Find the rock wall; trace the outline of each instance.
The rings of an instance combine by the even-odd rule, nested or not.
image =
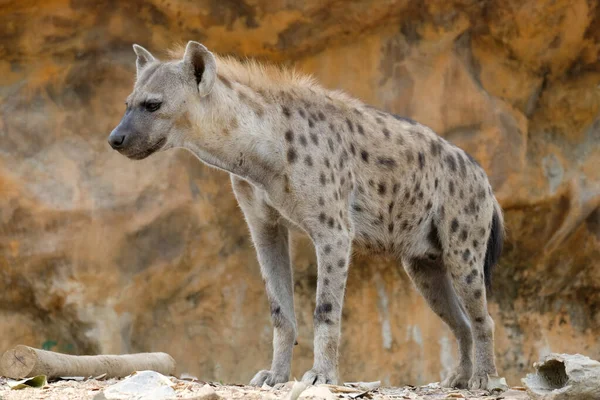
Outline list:
[[[499,370],[513,384],[541,354],[576,351],[600,359],[600,71],[600,8],[597,0],[439,0],[433,1],[245,0],[162,0],[140,1],[25,0],[0,4],[0,352],[19,343],[77,354],[167,351],[175,357],[181,370],[207,380],[243,382],[270,363],[271,331],[268,308],[251,242],[225,174],[205,167],[184,151],[169,151],[135,163],[110,150],[105,138],[119,120],[134,79],[134,41],[158,52],[188,40],[200,40],[216,52],[250,56],[293,65],[316,76],[326,87],[341,88],[367,102],[425,123],[475,156],[486,169],[506,214],[508,234],[505,253],[497,270],[491,311],[496,321],[497,357]],[[449,331],[416,294],[402,269],[387,259],[357,257],[351,269],[344,317],[340,369],[345,380],[376,380],[395,385],[436,381],[456,360],[456,347]],[[294,239],[296,300],[300,338],[294,353],[293,374],[298,378],[312,363],[312,322],[316,273],[314,252],[306,237]]]

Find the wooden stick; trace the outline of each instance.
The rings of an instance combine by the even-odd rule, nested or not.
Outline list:
[[[68,376],[79,376],[88,377],[98,376],[106,373],[108,377],[126,377],[135,371],[146,370],[152,370],[165,375],[172,375],[175,371],[175,361],[171,356],[165,353],[142,353],[126,355],[109,355],[75,356],[37,349],[22,345],[18,345],[14,348],[6,351],[0,360],[0,374],[13,379],[19,379],[41,375],[46,375],[49,379]]]

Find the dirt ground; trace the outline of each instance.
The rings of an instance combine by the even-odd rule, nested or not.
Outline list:
[[[371,391],[347,386],[321,385],[305,389],[298,398],[299,400],[310,399],[373,399],[377,400],[392,399],[437,400],[447,399],[500,400],[526,400],[531,399],[522,388],[513,388],[503,393],[489,394],[482,391],[475,391],[444,389],[435,384],[418,387],[382,387]],[[289,382],[276,388],[260,388],[238,385],[224,385],[217,383],[208,383],[174,378],[170,378],[177,396],[170,398],[177,399],[214,400],[221,399],[238,399],[261,400],[289,399],[294,382]],[[115,379],[103,380],[91,379],[79,381],[71,380],[59,380],[48,384],[41,388],[28,388],[17,390],[11,390],[5,378],[0,377],[0,400],[42,399],[51,400],[73,400],[92,399],[97,400],[104,399],[103,390],[119,381]]]

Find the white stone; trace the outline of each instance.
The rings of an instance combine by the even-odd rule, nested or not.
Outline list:
[[[536,400],[596,399],[600,399],[600,362],[579,354],[574,355],[564,354],[550,354],[534,365],[536,372],[528,375],[522,380],[530,396]]]

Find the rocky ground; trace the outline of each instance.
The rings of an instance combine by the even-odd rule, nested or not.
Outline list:
[[[153,391],[154,395],[149,395],[121,397],[113,397],[105,390],[123,380],[114,379],[102,380],[95,379],[79,380],[60,380],[49,383],[40,388],[27,388],[13,391],[8,384],[8,380],[0,377],[0,400],[40,399],[61,399],[70,400],[91,399],[98,400],[118,398],[162,399],[166,398],[175,399],[213,400],[222,399],[273,399],[328,399],[408,399],[421,400],[462,399],[526,400],[530,398],[524,388],[516,387],[502,393],[489,393],[482,391],[457,390],[441,388],[437,383],[419,387],[408,386],[404,387],[381,387],[369,390],[369,387],[353,384],[345,384],[344,386],[322,385],[310,387],[302,391],[299,383],[294,387],[294,382],[290,382],[277,388],[258,388],[240,385],[225,385],[218,383],[208,383],[185,379],[169,378],[176,396],[164,397],[157,395],[158,391]]]

